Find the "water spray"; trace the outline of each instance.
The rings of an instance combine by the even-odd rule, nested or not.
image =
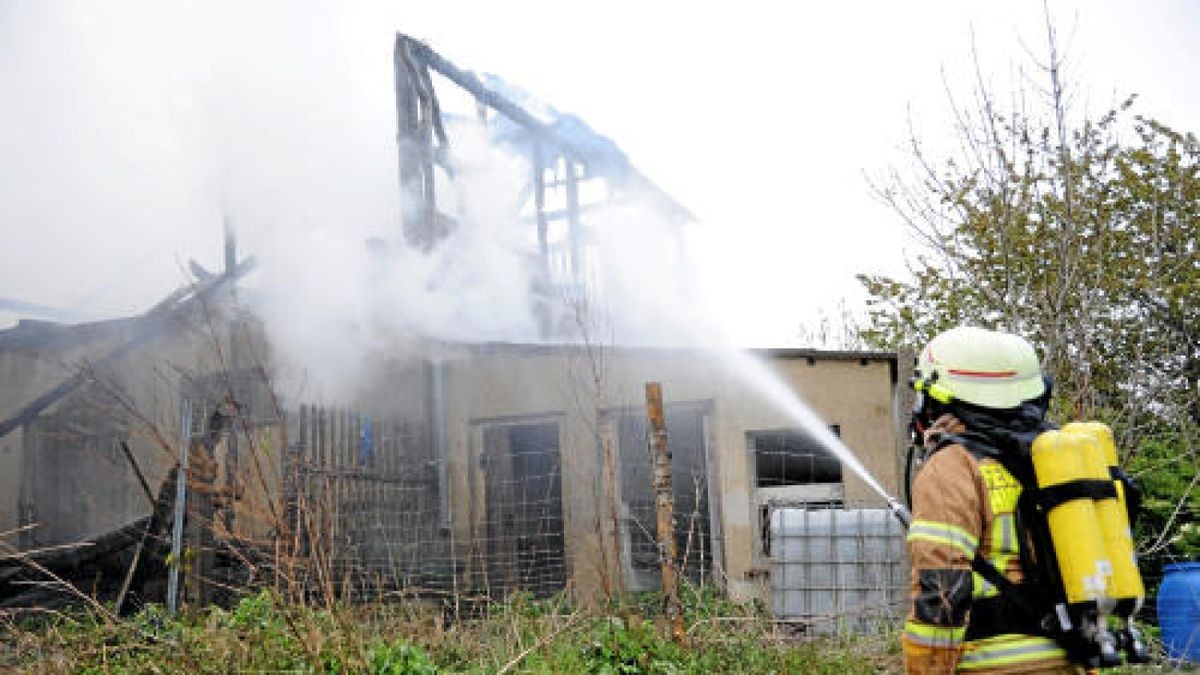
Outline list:
[[[887,507],[907,530],[912,520],[911,513],[897,498],[889,494],[853,453],[802,400],[793,390],[760,360],[745,352],[733,351],[729,357],[735,370],[741,373],[784,414],[803,427],[827,450],[845,466],[858,476],[864,483],[885,500]]]

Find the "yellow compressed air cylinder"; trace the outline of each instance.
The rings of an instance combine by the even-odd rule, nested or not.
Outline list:
[[[1125,607],[1118,607],[1117,613],[1135,613],[1140,606],[1145,596],[1144,584],[1138,567],[1132,534],[1124,499],[1124,486],[1111,475],[1117,464],[1117,454],[1111,430],[1107,425],[1099,422],[1074,422],[1063,427],[1064,432],[1085,434],[1095,442],[1085,450],[1085,460],[1090,474],[1097,475],[1101,480],[1114,481],[1118,497],[1095,501],[1095,507],[1105,547],[1113,568],[1112,591],[1114,599],[1129,601]]]
[[[1047,520],[1068,604],[1092,602],[1107,604],[1111,597],[1111,582],[1112,566],[1106,552],[1093,500],[1088,497],[1081,496],[1064,501],[1048,510]],[[1082,447],[1093,442],[1090,436],[1062,431],[1046,431],[1033,442],[1031,454],[1038,485],[1043,489],[1061,486],[1088,478]]]

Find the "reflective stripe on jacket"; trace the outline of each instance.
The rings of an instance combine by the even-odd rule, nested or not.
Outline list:
[[[910,590],[911,604],[902,639],[907,673],[970,673],[1083,672],[1068,663],[1065,651],[1049,638],[1020,634],[1005,634],[974,640],[965,640],[973,600],[997,596],[998,590],[970,569],[977,551],[1016,584],[1025,579],[1019,557],[1019,540],[1015,511],[1022,486],[998,463],[989,459],[978,460],[962,446],[952,444],[936,452],[919,471],[912,490],[913,519],[907,539],[912,568]]]

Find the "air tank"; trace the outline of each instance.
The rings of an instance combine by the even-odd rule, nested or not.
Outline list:
[[[1144,585],[1137,563],[1132,534],[1124,501],[1124,486],[1112,475],[1117,466],[1117,455],[1111,429],[1101,422],[1076,422],[1063,426],[1063,432],[1085,434],[1095,442],[1083,446],[1085,464],[1090,477],[1100,480],[1114,482],[1117,496],[1095,500],[1095,508],[1107,554],[1112,566],[1112,594],[1118,605],[1114,613],[1125,617],[1135,615],[1142,603],[1145,595]]]
[[[1111,601],[1112,566],[1105,548],[1094,501],[1086,495],[1073,495],[1048,510],[1047,520],[1068,605],[1094,604],[1106,610]],[[1038,485],[1043,491],[1090,479],[1083,451],[1084,447],[1095,442],[1088,436],[1064,431],[1046,431],[1034,441],[1031,454]]]

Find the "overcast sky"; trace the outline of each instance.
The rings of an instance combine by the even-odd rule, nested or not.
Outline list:
[[[945,83],[966,91],[972,30],[988,78],[1005,88],[1016,65],[1031,66],[1024,46],[1043,54],[1045,32],[1040,1],[966,2],[721,3],[617,1],[598,3],[540,2],[76,2],[0,0],[0,297],[112,316],[141,311],[181,282],[188,257],[218,267],[222,209],[236,218],[247,249],[280,245],[306,229],[336,222],[364,235],[397,229],[392,37],[397,30],[419,37],[462,67],[499,74],[615,140],[647,175],[700,216],[690,241],[715,310],[740,342],[790,345],[818,310],[860,303],[854,273],[902,273],[907,239],[896,217],[872,200],[865,179],[901,162],[910,110],[919,134],[935,145],[947,143]],[[1139,93],[1138,110],[1189,131],[1200,108],[1192,66],[1200,40],[1200,13],[1191,1],[1160,2],[1052,2],[1052,10],[1071,54],[1077,110],[1100,110],[1127,93]],[[12,324],[16,314],[0,312],[0,326]]]

